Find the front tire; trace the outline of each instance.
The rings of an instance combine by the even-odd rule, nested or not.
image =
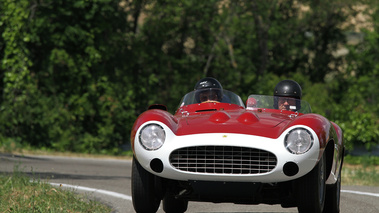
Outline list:
[[[160,199],[156,195],[154,191],[154,175],[148,172],[141,166],[137,160],[133,156],[132,167],[132,180],[131,178],[132,186],[132,196],[133,204],[134,208],[137,213],[154,213],[158,210],[160,203]]]
[[[325,200],[326,188],[326,183],[325,185],[326,177],[326,162],[325,153],[324,153],[317,165],[306,175],[300,178],[297,182],[297,191],[298,209],[299,213],[319,213],[323,212]]]
[[[324,212],[325,213],[339,213],[340,211],[340,199],[341,181],[341,172],[339,172],[339,175],[336,183],[331,186],[330,189],[328,186],[326,193]]]

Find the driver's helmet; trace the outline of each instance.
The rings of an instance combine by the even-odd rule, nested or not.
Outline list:
[[[223,89],[219,81],[214,78],[210,77],[207,77],[202,79],[197,82],[194,89],[195,91],[195,98],[198,103],[209,102],[221,102],[221,101],[223,97]]]
[[[296,109],[289,108],[288,110],[297,111],[301,110],[301,106],[300,102],[302,95],[302,90],[300,86],[296,81],[290,80],[283,80],[277,84],[274,90],[274,108],[277,109],[279,108],[279,101],[280,97],[284,97],[297,99],[296,100]]]

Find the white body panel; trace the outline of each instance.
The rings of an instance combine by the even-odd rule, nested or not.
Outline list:
[[[226,133],[217,133],[197,134],[181,136],[177,136],[163,123],[155,121],[149,121],[139,128],[135,137],[135,154],[138,161],[146,170],[155,175],[169,179],[186,181],[191,180],[216,181],[247,182],[259,182],[266,183],[281,182],[296,179],[306,174],[312,170],[318,161],[320,148],[319,147],[319,141],[317,136],[313,130],[306,126],[300,125],[294,126],[286,130],[279,138],[275,139],[268,138],[250,135]],[[262,174],[215,174],[188,172],[176,169],[170,164],[169,159],[171,152],[177,149],[195,146],[228,146],[245,147],[269,151],[275,155],[277,159],[277,166],[270,172]],[[291,130],[300,127],[304,128],[310,131],[314,138],[314,142],[311,148],[308,152],[299,155],[290,153],[284,146],[284,140],[287,133]],[[150,123],[156,123],[163,127],[166,133],[166,141],[160,149],[151,151],[144,149],[139,140],[139,133],[143,127]],[[295,175],[290,177],[284,174],[282,169],[286,162],[293,162],[297,164],[299,168],[299,172]],[[163,162],[164,169],[161,173],[154,172],[150,167],[150,161],[157,158]]]

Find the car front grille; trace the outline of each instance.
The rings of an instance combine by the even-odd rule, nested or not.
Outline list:
[[[178,149],[172,152],[169,159],[172,166],[180,170],[190,172],[199,173],[222,174],[260,174],[269,172],[274,169],[277,163],[277,158],[273,153],[263,150],[243,147],[225,146],[196,146],[194,147],[189,147]]]

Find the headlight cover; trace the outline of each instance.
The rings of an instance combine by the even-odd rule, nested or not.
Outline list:
[[[291,130],[286,136],[284,142],[284,144],[286,148],[290,153],[295,154],[301,154],[305,153],[310,150],[314,142],[313,136],[312,135],[309,131],[303,128],[298,128]]]
[[[166,136],[164,129],[160,125],[156,124],[148,124],[141,130],[139,136],[139,140],[142,146],[147,150],[156,150],[160,148],[163,144],[165,140]]]

